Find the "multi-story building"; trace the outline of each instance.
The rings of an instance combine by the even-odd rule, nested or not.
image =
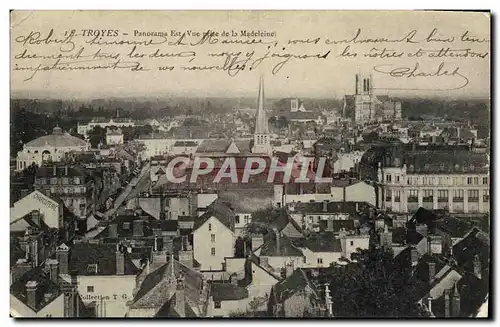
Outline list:
[[[97,190],[94,184],[94,179],[81,167],[77,165],[73,166],[63,165],[54,165],[50,166],[43,166],[38,169],[35,176],[35,189],[48,196],[59,198],[63,201],[66,207],[72,211],[75,215],[81,219],[85,219],[90,214],[95,212],[95,206],[97,194]]]
[[[401,102],[392,100],[387,96],[376,96],[373,91],[372,75],[355,74],[355,95],[347,95],[344,97],[343,112],[345,118],[351,118],[354,122],[362,124],[386,119],[395,120],[401,120]]]
[[[377,180],[380,186],[378,195],[382,208],[396,212],[414,212],[420,207],[428,209],[445,209],[451,212],[462,213],[472,213],[476,212],[483,213],[489,212],[489,161],[487,155],[483,153],[476,153],[461,149],[455,149],[449,146],[445,146],[438,149],[429,150],[424,149],[404,151],[399,153],[387,152],[382,160],[378,163]]]

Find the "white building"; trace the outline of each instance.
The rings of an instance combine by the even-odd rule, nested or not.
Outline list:
[[[420,207],[428,209],[446,209],[450,212],[462,213],[471,213],[475,212],[484,213],[489,212],[489,161],[485,154],[474,153],[463,151],[417,151],[405,154],[403,158],[397,156],[392,158],[386,157],[385,162],[379,164],[377,179],[381,186],[379,194],[379,200],[383,208],[396,212],[414,212]]]
[[[93,128],[98,126],[105,129],[113,126],[116,127],[135,127],[136,125],[134,121],[130,119],[114,118],[116,119],[103,120],[99,119],[95,119],[88,123],[84,124],[78,123],[77,126],[77,130],[78,134],[82,135],[87,136],[88,132],[92,130]]]
[[[90,146],[87,142],[62,131],[61,127],[55,127],[51,135],[42,136],[27,143],[23,146],[23,150],[18,152],[16,170],[21,170],[25,169],[33,163],[39,166],[45,163],[62,161],[66,153],[74,151],[77,152],[90,150]]]
[[[106,144],[108,145],[112,145],[123,144],[124,142],[124,136],[121,129],[119,128],[117,129],[113,129],[107,128],[106,133]]]

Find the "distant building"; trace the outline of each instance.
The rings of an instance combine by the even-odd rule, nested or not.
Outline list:
[[[114,145],[123,144],[124,142],[124,136],[121,129],[120,128],[116,129],[111,129],[107,128],[106,133],[106,144],[109,145]]]
[[[438,148],[433,148],[426,146],[413,149],[405,145],[388,148],[384,150],[380,148],[367,151],[363,159],[370,157],[377,157],[376,161],[378,165],[376,178],[381,188],[378,193],[380,207],[397,212],[414,212],[420,207],[428,209],[445,209],[450,212],[481,213],[489,212],[490,201],[489,196],[489,161],[486,154],[472,152],[452,146],[442,146]],[[378,156],[374,154],[380,152]]]
[[[373,91],[372,75],[355,74],[355,95],[344,95],[343,112],[344,118],[350,118],[355,122],[361,124],[383,120],[401,120],[401,102],[392,100],[387,96],[376,96]]]
[[[87,151],[91,146],[85,141],[62,131],[61,127],[55,127],[51,135],[42,136],[27,143],[23,146],[23,150],[18,152],[16,170],[23,170],[32,164],[40,166],[45,163],[57,162],[64,158],[65,154],[72,151]]]
[[[259,85],[258,105],[254,137],[254,144],[252,149],[252,153],[269,154],[272,152],[271,141],[271,135],[269,131],[268,121],[265,113],[264,104],[264,82],[262,77],[261,77]]]
[[[89,131],[90,131],[95,127],[108,128],[113,126],[116,127],[135,127],[136,123],[133,120],[124,118],[114,118],[110,119],[94,119],[87,124],[83,123],[77,123],[77,130],[78,134],[82,135],[87,136]]]
[[[81,219],[85,219],[90,214],[95,212],[95,208],[97,193],[94,180],[83,168],[79,166],[58,165],[40,167],[37,171],[35,178],[35,189],[46,195],[60,198],[64,203],[66,207],[72,211],[75,215]]]

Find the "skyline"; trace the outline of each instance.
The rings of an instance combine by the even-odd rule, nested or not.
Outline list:
[[[489,42],[466,44],[455,41],[451,43],[436,41],[421,43],[426,47],[431,47],[437,57],[439,49],[469,47],[476,53],[486,53],[486,58],[446,56],[442,58],[423,59],[394,58],[394,51],[413,52],[418,50],[414,43],[375,42],[376,38],[399,39],[415,30],[415,38],[420,42],[427,37],[436,40],[452,35],[457,37],[465,35],[489,39],[489,15],[481,13],[433,12],[318,12],[314,11],[296,12],[255,12],[251,11],[211,12],[207,15],[199,12],[148,12],[144,13],[79,11],[69,15],[61,15],[56,12],[34,12],[28,16],[25,12],[14,11],[12,15],[11,82],[11,94],[33,94],[37,97],[66,98],[145,97],[172,96],[225,97],[255,97],[259,76],[263,74],[266,81],[266,93],[271,98],[299,97],[320,98],[339,98],[347,94],[354,94],[354,77],[355,73],[372,74],[377,94],[398,97],[490,97],[490,73]],[[182,25],[183,30],[203,31],[244,30],[260,30],[274,32],[280,45],[295,39],[310,42],[289,45],[275,51],[276,55],[328,54],[326,59],[289,59],[274,76],[272,71],[279,59],[268,58],[253,71],[246,70],[230,77],[227,71],[159,71],[152,69],[160,60],[140,59],[152,71],[132,72],[127,70],[97,71],[39,71],[30,81],[26,71],[12,70],[16,67],[30,67],[39,63],[26,59],[14,59],[26,50],[30,53],[49,56],[59,51],[51,45],[24,45],[21,41],[31,31],[39,31],[44,38],[50,32],[38,26],[51,26],[57,32],[71,29],[80,30],[88,26],[87,22],[92,19],[103,29],[115,29],[132,34],[133,30],[150,31],[171,31]],[[183,47],[159,46],[161,51],[196,52],[196,64],[207,65],[221,63],[202,56],[212,53],[237,51],[255,53],[254,58],[265,54],[265,46],[236,44],[224,45],[217,43]],[[435,74],[431,77],[392,76],[392,69]],[[132,47],[115,46],[100,47],[108,52],[130,53]],[[339,57],[346,45],[348,39],[350,50],[359,53],[356,58]],[[85,45],[91,53],[97,50],[82,42],[89,40],[84,38],[75,40],[75,46]],[[162,59],[161,63],[187,63],[181,58]],[[138,46],[134,53],[146,52],[146,46]],[[52,60],[45,59],[38,61],[46,65],[54,64]],[[147,37],[133,37],[134,42],[145,41]],[[148,15],[147,23],[141,20],[141,15]],[[316,37],[322,41],[317,44],[310,40]],[[422,20],[427,22],[422,28]]]

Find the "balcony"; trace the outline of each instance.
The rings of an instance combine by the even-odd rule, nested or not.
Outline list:
[[[408,196],[408,202],[418,202],[418,197],[416,196]]]
[[[438,202],[446,202],[447,204],[448,200],[448,197],[438,197]]]
[[[484,195],[483,198],[483,202],[489,202],[490,198],[489,195]]]
[[[453,202],[456,203],[464,202],[464,198],[462,197],[453,197]]]
[[[429,196],[421,198],[423,199],[423,202],[433,202],[434,200],[433,201],[433,196]]]
[[[479,197],[468,197],[468,202],[479,202]]]

